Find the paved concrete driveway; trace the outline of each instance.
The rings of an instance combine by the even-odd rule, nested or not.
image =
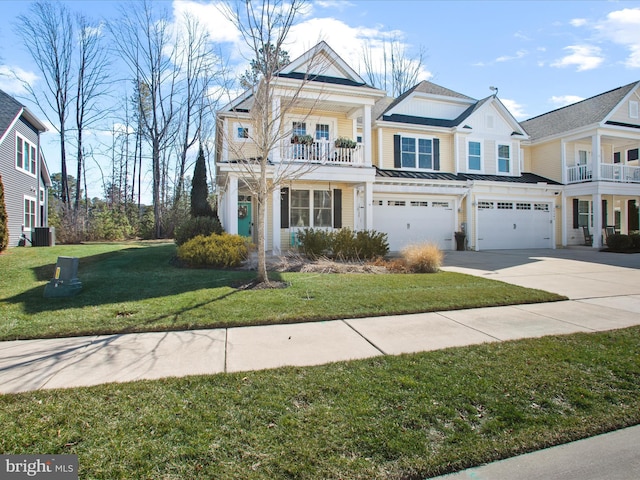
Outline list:
[[[589,248],[566,248],[568,249],[513,250],[446,252],[443,270],[465,273],[498,280],[526,287],[544,290],[560,294],[574,300],[591,299],[611,297],[610,301],[619,296],[639,296],[631,301],[637,301],[640,313],[640,254],[622,254],[602,252]]]

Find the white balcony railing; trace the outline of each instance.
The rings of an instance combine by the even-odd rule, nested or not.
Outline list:
[[[281,157],[282,161],[306,161],[325,164],[354,165],[364,165],[364,158],[362,145],[358,144],[355,148],[347,148],[335,147],[333,142],[327,141],[317,141],[310,145],[302,144],[293,144],[284,142],[281,149]]]
[[[600,168],[598,180],[625,183],[640,183],[640,167],[620,164],[611,164],[606,163],[600,164]],[[594,181],[593,168],[591,164],[567,167],[567,184]]]

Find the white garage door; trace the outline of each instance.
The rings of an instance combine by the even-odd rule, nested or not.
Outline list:
[[[497,249],[553,248],[553,231],[552,204],[543,202],[481,201],[478,204],[478,250]]]
[[[449,250],[455,248],[453,241],[453,234],[455,230],[454,201],[449,199],[433,200],[422,197],[374,197],[373,220],[373,226],[374,230],[387,233],[390,251],[399,251],[405,246],[416,243],[431,242],[438,244],[442,249]]]

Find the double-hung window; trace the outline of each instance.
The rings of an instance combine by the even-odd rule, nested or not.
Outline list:
[[[511,150],[509,145],[498,145],[498,173],[510,173],[511,157]]]
[[[401,167],[406,168],[433,169],[433,143],[432,139],[401,137]]]
[[[35,198],[24,196],[24,230],[32,230],[36,225],[36,200]]]
[[[481,142],[469,141],[468,144],[468,171],[481,171],[482,167]]]
[[[328,141],[330,136],[329,131],[329,125],[325,124],[318,124],[316,125],[315,136],[315,140],[320,141]]]
[[[312,227],[316,228],[323,227],[332,227],[332,215],[333,209],[332,195],[330,190],[291,190],[291,196],[290,215],[292,227]]]
[[[16,169],[35,175],[36,173],[36,161],[37,163],[36,147],[23,137],[17,134],[16,139]]]
[[[302,227],[310,227],[310,199],[309,190],[291,190],[291,205],[290,209],[291,221],[291,226]]]

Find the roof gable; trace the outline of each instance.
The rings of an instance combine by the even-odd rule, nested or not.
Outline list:
[[[325,42],[321,42],[287,65],[281,68],[277,75],[282,78],[305,79],[320,82],[354,86],[367,86],[366,82]]]
[[[639,81],[611,90],[570,105],[552,111],[522,122],[520,124],[530,136],[533,141],[549,136],[561,134],[591,125],[603,124],[609,118],[631,92],[638,89]]]
[[[1,90],[0,91],[0,144],[6,133],[10,128],[21,113],[24,107],[12,97]]]

